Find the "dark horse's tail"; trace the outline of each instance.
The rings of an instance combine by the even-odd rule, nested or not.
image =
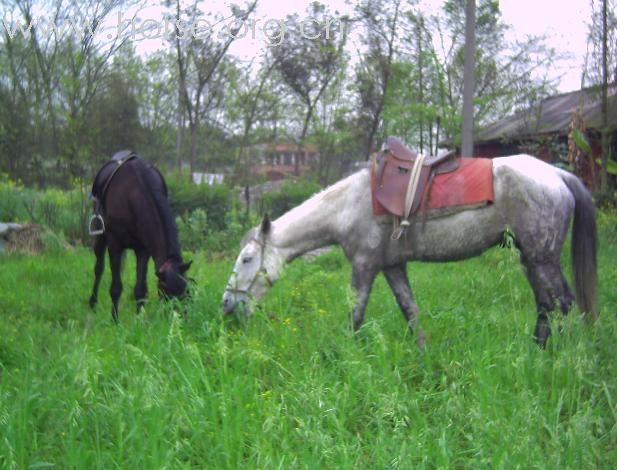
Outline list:
[[[575,199],[575,205],[572,238],[572,259],[574,280],[577,304],[588,320],[593,321],[597,318],[598,313],[597,296],[597,236],[595,208],[591,195],[581,181],[575,176],[568,173],[563,173],[563,180]]]

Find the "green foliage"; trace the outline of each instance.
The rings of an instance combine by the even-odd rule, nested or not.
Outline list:
[[[226,228],[226,217],[232,208],[233,200],[232,202],[233,194],[230,188],[224,184],[216,184],[211,186],[206,184],[197,185],[188,180],[186,175],[178,174],[166,176],[170,203],[176,216],[187,217],[188,214],[197,209],[201,209],[205,212],[208,221],[212,228],[218,230],[222,230]]]
[[[608,160],[607,163],[607,171],[610,175],[617,176],[617,162],[613,160]],[[601,168],[602,166],[602,162],[600,158],[596,158],[596,162]]]
[[[607,204],[608,208],[598,211],[597,214],[598,230],[605,235],[608,241],[613,244],[617,244],[617,203],[617,192],[612,194],[612,204]]]
[[[41,236],[41,241],[43,245],[46,252],[55,252],[57,253],[64,252],[69,246],[63,235],[53,232],[51,229],[47,228],[42,231]]]
[[[590,154],[592,153],[592,149],[586,137],[583,132],[578,129],[572,129],[572,136],[577,147],[585,153]]]
[[[239,202],[235,197],[235,193],[227,184],[216,184],[211,186],[206,184],[197,185],[187,180],[186,175],[175,174],[167,177],[168,188],[170,203],[176,217],[180,241],[183,249],[192,251],[203,250],[219,254],[236,248],[250,221],[244,220],[244,215],[239,212]]]
[[[39,191],[25,187],[18,182],[11,181],[7,176],[0,178],[0,221],[9,222],[35,223],[47,227],[59,236],[73,242],[83,242],[87,240],[86,225],[86,219],[90,209],[85,186],[79,181],[75,181],[73,190],[65,191],[53,188],[43,191]]]
[[[228,213],[225,218],[225,229],[221,230],[214,226],[210,223],[206,212],[202,209],[198,208],[176,219],[179,235],[183,249],[191,251],[203,250],[208,252],[221,253],[236,249],[245,231],[245,225],[235,210]]]
[[[276,218],[300,204],[320,190],[319,184],[308,180],[291,180],[285,182],[279,191],[267,193],[263,195],[261,203],[261,212],[269,214],[272,218]]]
[[[196,253],[189,274],[197,280],[191,301],[186,305],[150,300],[141,316],[133,313],[134,257],[127,255],[119,326],[111,323],[108,270],[101,284],[100,306],[92,313],[87,306],[94,256],[84,248],[36,257],[14,255],[3,258],[0,274],[0,468],[14,468],[355,468],[614,468],[617,463],[617,374],[614,357],[617,318],[612,313],[617,302],[617,245],[608,241],[602,227],[617,222],[615,215],[602,214],[599,265],[601,315],[596,326],[585,325],[576,314],[552,317],[554,334],[543,352],[531,340],[535,319],[533,295],[512,251],[497,249],[471,260],[454,263],[414,263],[410,270],[421,313],[419,321],[429,340],[425,351],[419,351],[382,276],[377,279],[368,308],[366,324],[358,334],[348,332],[350,266],[338,249],[310,263],[301,259],[291,264],[252,318],[244,322],[222,316],[218,305],[234,259],[208,261],[205,254]],[[151,270],[149,280],[153,286],[156,278]]]
[[[6,175],[0,175],[0,221],[5,222],[11,221],[16,222],[24,221],[27,219],[27,215],[25,211],[24,200],[27,197],[31,197],[31,193],[35,191],[27,190],[18,182],[13,181]],[[25,194],[27,191],[28,195]]]
[[[184,217],[177,217],[176,221],[178,228],[179,236],[182,241],[182,246],[186,249],[191,249],[200,248],[205,240],[208,230],[208,222],[206,212],[202,209],[196,209]]]
[[[605,211],[610,212],[617,208],[617,191],[609,192],[603,192],[599,191],[593,193],[593,198],[595,202],[597,208],[601,208]]]

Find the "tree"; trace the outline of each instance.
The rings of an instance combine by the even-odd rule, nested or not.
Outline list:
[[[67,0],[48,2],[41,0],[12,0],[3,4],[4,33],[2,40],[6,53],[7,75],[13,89],[17,92],[22,105],[27,106],[27,128],[29,148],[21,147],[11,157],[21,160],[16,166],[45,168],[47,177],[54,172],[64,173],[65,181],[82,174],[91,155],[86,146],[92,135],[92,129],[87,127],[89,106],[108,70],[112,57],[122,46],[126,38],[114,35],[109,41],[101,40],[95,33],[106,17],[118,7],[130,5],[132,1],[112,0],[90,0],[79,3]],[[41,10],[48,12],[41,21],[38,16]]]
[[[283,81],[289,88],[303,106],[299,143],[303,144],[308,132],[317,105],[334,79],[342,64],[344,47],[346,38],[344,28],[340,22],[333,27],[331,15],[324,5],[314,1],[310,7],[310,21],[299,21],[297,14],[287,17],[285,24],[285,37],[277,47],[271,48],[274,66]]]
[[[345,169],[344,165],[348,162],[354,161],[362,150],[359,144],[355,130],[355,117],[350,103],[353,103],[353,91],[349,91],[345,79],[347,75],[348,63],[346,59],[323,96],[314,117],[312,140],[319,148],[320,156],[315,169],[320,182],[326,184],[339,177]]]
[[[32,56],[28,54],[28,45],[24,39],[18,37],[14,39],[4,38],[4,53],[0,55],[0,109],[0,168],[2,172],[7,172],[11,177],[28,182],[27,171],[31,157],[39,150],[35,144],[34,128],[35,114],[34,85],[31,78],[33,68]]]
[[[423,153],[436,153],[440,136],[442,115],[448,114],[444,82],[441,65],[438,60],[433,43],[433,36],[428,28],[425,16],[420,12],[408,12],[409,30],[405,31],[398,57],[392,66],[391,86],[388,87],[383,114],[384,132],[389,135],[396,135],[403,138],[410,146]]]
[[[608,167],[611,153],[610,138],[611,129],[608,117],[609,101],[609,87],[611,83],[617,83],[617,21],[616,6],[613,0],[601,0],[598,8],[597,2],[592,2],[592,18],[588,37],[591,44],[591,59],[588,63],[586,73],[592,85],[596,85],[600,94],[601,108],[601,144],[602,148],[600,178],[600,191],[604,194],[609,193]]]
[[[90,172],[96,171],[95,167],[102,163],[117,151],[123,149],[132,149],[140,151],[145,138],[140,121],[139,112],[138,92],[135,82],[123,67],[118,64],[101,81],[99,85],[99,91],[90,103],[88,111],[88,121],[84,124],[93,130],[89,142],[81,142],[80,151],[88,150],[93,156],[93,165]]]
[[[481,127],[518,109],[528,108],[531,102],[546,96],[555,87],[555,80],[548,77],[546,64],[556,60],[557,55],[554,49],[547,47],[543,37],[529,36],[522,40],[510,43],[506,41],[505,33],[509,28],[501,19],[499,5],[496,0],[478,0],[476,7],[476,55],[474,101],[474,114],[475,128]],[[466,0],[449,0],[445,3],[443,17],[433,18],[432,25],[438,37],[438,58],[442,69],[444,84],[443,90],[445,94],[442,119],[442,127],[448,140],[456,145],[460,145],[461,116],[463,89],[465,20]]]
[[[391,82],[393,65],[396,57],[398,34],[401,16],[401,0],[371,0],[359,4],[357,9],[360,20],[365,28],[364,42],[367,49],[357,68],[356,75],[357,88],[359,97],[360,128],[366,145],[366,158],[374,149],[374,142],[377,133],[382,124],[382,114]]]
[[[139,107],[139,120],[141,125],[143,138],[140,147],[140,152],[149,159],[161,166],[168,166],[172,165],[176,141],[176,112],[178,108],[177,94],[173,92],[177,89],[178,80],[175,57],[172,51],[160,51],[134,63],[138,66],[137,75],[134,79]]]
[[[253,72],[253,61],[250,62],[246,68],[240,71],[238,79],[229,84],[232,94],[228,115],[232,123],[236,122],[236,131],[239,135],[239,140],[236,157],[236,168],[235,172],[242,184],[247,184],[249,177],[248,171],[250,164],[246,158],[247,147],[253,142],[254,128],[259,122],[269,118],[272,95],[267,91],[276,89],[276,84],[272,82],[273,72],[275,63],[270,57],[266,55],[263,63],[256,73]]]
[[[188,119],[190,134],[190,173],[194,171],[197,154],[197,138],[200,125],[205,109],[209,109],[207,105],[215,103],[215,96],[211,90],[222,83],[214,84],[215,78],[221,78],[220,67],[229,48],[239,34],[239,29],[256,7],[256,0],[241,9],[234,5],[231,9],[231,18],[223,18],[219,13],[213,17],[217,25],[228,22],[232,25],[227,27],[221,34],[217,34],[208,28],[198,34],[194,28],[199,24],[198,20],[203,20],[207,24],[211,24],[203,19],[204,13],[197,7],[197,2],[188,9],[183,11],[180,4],[180,0],[176,0],[174,16],[175,32],[173,41],[176,51],[176,56],[179,79],[178,85],[181,110],[179,117],[180,122],[184,114]],[[194,26],[192,32],[180,29],[181,24]]]

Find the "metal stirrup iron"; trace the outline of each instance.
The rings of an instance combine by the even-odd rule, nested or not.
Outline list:
[[[88,230],[90,236],[95,236],[102,235],[105,231],[105,226],[104,221],[100,214],[93,214],[90,219]]]

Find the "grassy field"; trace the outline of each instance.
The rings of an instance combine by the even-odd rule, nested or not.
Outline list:
[[[348,330],[350,268],[338,250],[311,262],[295,261],[262,304],[262,308],[249,322],[221,316],[218,306],[233,260],[208,261],[203,253],[191,254],[197,289],[190,304],[184,306],[151,300],[142,315],[136,317],[132,297],[135,264],[131,254],[126,260],[119,326],[111,323],[108,270],[103,279],[99,307],[93,312],[87,306],[94,259],[85,248],[34,256],[15,255],[0,258],[0,468],[156,469],[167,468],[259,469],[290,468],[524,468],[617,468],[617,250],[613,220],[602,229],[600,256],[600,319],[594,327],[583,326],[576,313],[552,322],[562,330],[551,337],[547,351],[540,351],[531,340],[535,320],[533,299],[513,250],[495,249],[478,258],[454,264],[409,264],[409,274],[421,311],[420,323],[429,341],[425,351],[417,350],[383,278],[377,279],[363,329],[354,336]]]

